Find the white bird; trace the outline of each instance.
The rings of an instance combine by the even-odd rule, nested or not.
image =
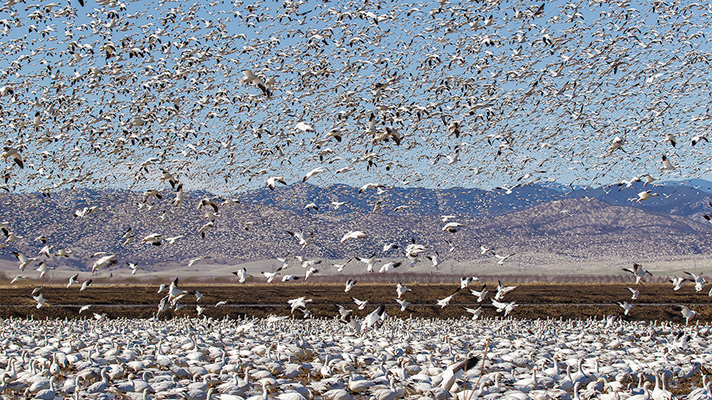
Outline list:
[[[159,233],[153,233],[146,236],[142,239],[142,243],[149,243],[155,246],[159,246],[162,245],[162,239],[163,235]]]
[[[367,268],[367,272],[372,272],[374,271],[375,261],[375,253],[368,258],[364,258],[356,257],[357,260],[361,262],[366,264]]]
[[[362,332],[365,332],[374,327],[385,315],[385,305],[379,305],[376,309],[365,317],[363,321],[362,328]]]
[[[506,255],[502,255],[494,253],[495,259],[496,257],[498,261],[497,262],[498,265],[503,265],[505,260],[506,260],[517,253],[513,253]]]
[[[677,169],[677,167],[672,164],[666,155],[662,154],[662,165],[660,168],[660,172],[667,171],[671,171]]]
[[[117,263],[116,254],[111,254],[103,256],[93,263],[91,269],[93,275],[98,269],[103,268],[111,266]]]
[[[657,193],[652,193],[652,190],[648,190],[646,191],[642,191],[638,193],[638,199],[635,201],[638,203],[649,199],[655,196],[659,196],[659,194]]]
[[[346,262],[340,264],[336,263],[332,265],[336,268],[337,272],[343,272],[343,270],[345,267],[353,258],[349,258]]]
[[[402,262],[398,261],[399,262],[389,262],[385,264],[380,268],[378,272],[380,273],[384,273],[392,270],[401,266]]]
[[[629,303],[626,301],[622,302],[617,302],[617,303],[624,311],[624,315],[628,315],[633,306],[633,305]]]
[[[17,275],[11,280],[10,284],[13,284],[21,280],[29,279],[27,278],[29,277],[22,275]]]
[[[464,226],[463,224],[456,222],[449,222],[443,226],[442,230],[445,232],[454,233],[458,232],[459,229]]]
[[[468,277],[461,277],[460,280],[460,289],[464,289],[468,287],[470,283],[471,283],[474,281],[479,281],[479,279],[478,277],[470,276]]]
[[[317,175],[318,174],[325,172],[325,169],[321,167],[316,167],[310,171],[303,177],[302,182],[305,182],[310,178]]]
[[[361,231],[352,231],[347,233],[341,238],[340,243],[344,243],[349,240],[354,239],[363,239],[368,237],[368,236],[365,232]]]
[[[345,285],[345,289],[344,292],[349,292],[355,285],[357,281],[352,279],[348,279]]]
[[[637,289],[628,287],[628,290],[632,293],[631,298],[631,300],[635,300],[638,298],[639,294],[639,290]]]
[[[12,254],[17,258],[20,263],[19,268],[19,270],[23,271],[26,267],[30,265],[32,262],[37,261],[36,257],[27,258],[24,254],[13,250]]]
[[[440,387],[449,391],[452,387],[456,380],[462,377],[464,373],[476,366],[481,358],[470,353],[464,360],[450,364],[440,375],[441,379]]]
[[[92,279],[90,279],[84,282],[83,283],[79,291],[81,292],[82,291],[86,290],[92,282]]]
[[[301,121],[296,124],[295,128],[303,132],[308,132],[313,133],[316,131],[315,130],[312,125],[309,124],[303,121]]]
[[[466,310],[465,311],[472,314],[472,318],[473,320],[477,320],[482,313],[483,312],[482,307],[478,307],[477,309],[467,308],[469,307],[462,307]]]
[[[675,277],[667,279],[672,283],[673,283],[673,290],[676,291],[677,291],[683,287],[684,282],[686,279],[682,277]]]
[[[432,265],[433,268],[438,269],[442,261],[439,257],[438,251],[437,253],[436,251],[434,255],[428,255],[427,258],[431,261]]]
[[[277,274],[277,272],[271,272],[263,271],[261,272],[267,279],[267,283],[272,283]]]
[[[354,297],[352,297],[352,300],[358,305],[358,309],[361,310],[362,310],[365,308],[369,301],[368,299],[366,300],[361,300]]]
[[[42,293],[40,293],[40,294],[36,296],[32,296],[33,298],[37,303],[36,308],[40,308],[46,304],[46,301]]]
[[[500,281],[498,281],[497,293],[495,295],[494,299],[497,300],[502,300],[506,294],[510,292],[516,288],[518,286],[506,286]]]
[[[399,282],[396,287],[396,292],[399,300],[406,292],[412,291],[412,290],[403,285]]]
[[[449,304],[457,293],[459,292],[459,289],[442,299],[438,299],[436,303],[442,308],[443,308],[449,305]]]
[[[231,272],[238,277],[239,283],[243,283],[247,281],[252,279],[252,275],[250,275],[247,271],[245,267],[242,268],[236,271]]]
[[[291,307],[291,313],[293,314],[296,309],[301,308],[306,308],[306,304],[312,302],[313,300],[314,299],[309,299],[303,296],[298,298],[288,300],[288,303]]]
[[[277,183],[282,183],[280,184],[286,185],[286,182],[283,177],[279,176],[271,176],[273,177],[268,177],[265,182],[269,188],[269,189],[274,190],[276,186]]]
[[[8,158],[12,160],[15,164],[21,168],[24,168],[24,163],[21,155],[17,149],[7,146],[5,146],[2,153],[0,153],[0,157],[7,162]]]
[[[689,323],[689,320],[693,318],[697,313],[689,308],[689,307],[681,305],[676,306],[680,307],[682,316],[685,318],[686,322],[686,327]]]
[[[267,98],[271,97],[271,91],[267,86],[264,80],[260,76],[255,74],[252,70],[246,69],[242,70],[243,76],[240,82],[246,85],[251,83],[258,87],[264,93]]]
[[[405,311],[408,306],[412,304],[404,299],[393,299],[401,306],[400,311]]]
[[[176,241],[184,237],[186,235],[176,235],[178,236],[169,237],[165,238],[165,241],[170,245],[176,244],[175,243]]]
[[[491,301],[492,305],[496,307],[496,312],[500,313],[504,311],[504,316],[506,317],[514,308],[518,306],[515,301],[514,301],[507,303],[498,301],[493,298]]]
[[[127,266],[131,269],[131,274],[133,275],[137,274],[136,273],[140,268],[136,263],[126,262]]]
[[[287,231],[287,233],[299,240],[299,246],[300,244],[302,249],[303,249],[310,244],[314,234],[310,234],[306,235],[303,232]]]
[[[642,281],[643,282],[645,282],[645,277],[648,275],[653,276],[653,274],[643,268],[641,264],[634,263],[632,268],[622,268],[622,270],[631,273],[635,276],[636,282],[634,283],[638,284]]]
[[[687,279],[695,283],[695,288],[696,292],[701,292],[705,286],[706,282],[704,278],[701,274],[699,275],[694,274],[686,271],[682,271],[686,274],[690,275],[692,279]]]
[[[339,309],[340,318],[341,320],[345,320],[352,312],[352,310],[348,309],[346,309],[343,305],[339,304],[337,304],[337,305]]]
[[[622,147],[626,142],[625,138],[620,137],[616,136],[613,140],[608,148],[608,155],[613,154],[611,153],[617,149],[621,149],[622,151]]]
[[[479,291],[473,290],[475,289],[470,289],[470,291],[473,295],[473,296],[477,297],[477,302],[480,303],[484,300],[485,297],[488,292],[486,289],[486,283]]]

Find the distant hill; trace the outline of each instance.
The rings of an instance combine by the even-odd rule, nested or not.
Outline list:
[[[428,247],[426,254],[439,253],[442,258],[461,261],[487,259],[480,252],[480,245],[492,246],[498,252],[520,254],[519,261],[535,266],[540,263],[583,260],[648,259],[712,253],[712,226],[701,214],[711,212],[712,193],[684,184],[667,184],[655,186],[636,184],[632,187],[570,188],[536,184],[516,187],[508,194],[506,190],[397,188],[385,189],[381,194],[374,188],[360,193],[358,188],[342,185],[323,187],[300,183],[271,190],[265,188],[236,194],[239,204],[219,206],[219,215],[202,240],[197,230],[209,221],[196,206],[201,198],[213,197],[206,193],[190,193],[180,206],[173,205],[173,194],[167,189],[162,199],[150,198],[144,203],[144,194],[135,192],[78,190],[55,193],[50,198],[35,194],[0,194],[0,211],[13,232],[23,237],[0,251],[0,258],[13,259],[12,250],[35,256],[44,244],[33,239],[41,235],[47,237],[47,245],[72,250],[70,259],[55,259],[48,261],[55,266],[89,267],[94,252],[116,253],[121,265],[128,261],[149,265],[183,264],[194,257],[206,257],[217,264],[269,259],[286,255],[338,259],[375,254],[383,258],[403,258],[402,248],[413,240]],[[183,235],[171,245],[154,246],[141,242],[141,237],[157,232],[167,237]],[[441,231],[443,215],[452,215],[454,220],[465,225],[460,232],[454,234]],[[312,243],[303,250],[287,230],[313,234]],[[339,243],[339,239],[349,230],[363,230],[369,235],[367,239]],[[650,190],[660,195],[640,203],[632,201],[640,190]],[[96,211],[84,217],[74,217],[75,210],[96,205]],[[135,237],[127,242],[121,238],[129,227]],[[382,252],[386,243],[399,244],[399,249]],[[319,210],[305,210],[305,204],[314,202]],[[337,211],[331,201],[346,202]]]

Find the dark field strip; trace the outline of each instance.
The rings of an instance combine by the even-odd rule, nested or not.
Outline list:
[[[436,301],[453,293],[460,286],[452,284],[405,284],[413,290],[403,297],[413,304],[403,313],[395,302],[395,284],[358,284],[348,293],[344,293],[343,284],[300,284],[204,285],[180,285],[184,291],[198,290],[204,297],[197,303],[194,295],[188,293],[180,302],[185,306],[178,311],[170,310],[160,314],[161,318],[196,316],[196,303],[205,309],[204,315],[215,318],[247,316],[264,317],[271,315],[291,315],[287,300],[303,296],[314,300],[307,306],[314,317],[333,317],[338,315],[336,303],[354,310],[355,315],[363,316],[373,310],[376,305],[385,303],[387,313],[395,317],[444,318],[457,318],[470,316],[462,306],[475,308],[479,305],[467,289],[457,292],[449,306],[442,308],[436,305]],[[519,305],[510,315],[516,318],[600,318],[610,315],[617,315],[626,320],[672,321],[685,323],[675,304],[687,305],[698,313],[692,322],[712,322],[712,300],[705,291],[697,293],[690,284],[675,293],[671,284],[647,284],[638,286],[641,295],[633,302],[626,284],[522,284],[506,295],[504,301],[516,301]],[[38,310],[31,296],[32,286],[16,286],[0,288],[0,317],[65,318],[92,317],[93,313],[104,314],[110,318],[151,318],[155,313],[159,302],[166,292],[159,294],[155,285],[93,285],[82,293],[75,287],[69,289],[60,285],[44,286],[42,292],[48,304]],[[489,299],[493,294],[497,284],[487,284],[491,291],[483,304],[483,317],[499,317]],[[622,308],[617,305],[618,300],[635,304],[629,315],[624,317]],[[358,310],[351,297],[370,301],[364,310]],[[92,304],[88,312],[78,315],[79,307]],[[227,306],[214,307],[218,301],[227,301]],[[295,318],[302,318],[302,312],[296,311]],[[482,285],[470,285],[479,290]]]

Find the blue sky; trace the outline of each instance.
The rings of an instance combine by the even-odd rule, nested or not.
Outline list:
[[[21,171],[7,162],[8,186],[20,190],[59,190],[76,186],[142,189],[167,185],[158,179],[164,168],[190,188],[229,193],[262,186],[267,176],[283,176],[291,184],[316,167],[326,170],[308,181],[316,184],[377,182],[388,186],[493,187],[548,180],[564,184],[605,184],[649,173],[664,180],[710,178],[709,143],[690,144],[694,137],[709,132],[710,6],[654,6],[654,2],[546,2],[542,10],[528,2],[503,2],[496,5],[451,2],[440,9],[440,3],[256,2],[128,2],[102,6],[90,0],[85,6],[41,2],[5,7],[0,13],[5,48],[0,62],[0,86],[14,90],[0,98],[8,146],[20,147],[27,166]],[[253,84],[242,84],[243,68],[277,81],[269,99]],[[367,130],[372,114],[376,133],[392,127],[404,136],[401,144],[376,140]],[[660,172],[663,153],[677,169]],[[620,150],[608,150],[615,137],[626,139]],[[333,128],[342,132],[341,143],[326,135]],[[314,133],[295,128],[300,120],[314,127]],[[676,135],[677,146],[664,141],[668,133]],[[452,123],[461,123],[456,137]],[[345,166],[354,170],[337,174]]]

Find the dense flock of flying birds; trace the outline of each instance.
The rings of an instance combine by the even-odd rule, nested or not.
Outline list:
[[[656,1],[571,2],[532,4],[526,2],[438,3],[350,2],[125,2],[114,0],[27,3],[9,0],[0,9],[0,120],[5,128],[0,191],[35,191],[50,199],[58,191],[87,187],[143,189],[145,211],[169,189],[176,207],[187,198],[186,190],[199,188],[225,194],[261,185],[272,190],[296,182],[350,182],[364,191],[384,192],[395,186],[496,184],[507,191],[540,181],[594,184],[619,180],[629,186],[634,182],[705,176],[710,171],[709,132],[710,32],[712,4]],[[703,373],[709,361],[708,328],[605,320],[571,321],[482,320],[434,321],[388,318],[383,304],[361,319],[342,305],[337,319],[305,321],[281,317],[237,323],[203,318],[146,321],[94,319],[70,321],[13,321],[0,329],[0,394],[38,399],[75,398],[302,399],[493,398],[671,399],[664,382]],[[48,259],[72,255],[40,235],[36,240],[46,244],[36,257],[13,251],[22,271],[36,262],[40,280],[48,273]],[[207,218],[195,233],[205,240],[219,223],[220,208],[239,200],[207,196],[196,206]],[[199,291],[183,291],[176,279],[166,286],[156,316],[192,294],[198,315],[204,312]],[[458,293],[471,293],[479,304],[487,301],[488,287],[470,288],[476,277],[463,277],[459,288],[436,304],[446,308]],[[414,240],[401,249],[411,265],[427,257],[436,269],[442,259]],[[500,283],[489,302],[505,317],[518,305],[503,299],[512,288]],[[93,255],[92,274],[120,263],[116,253],[101,250]],[[139,240],[149,246],[171,245],[184,237],[150,233]],[[689,272],[672,280],[676,290],[688,279],[700,293],[707,281]],[[309,315],[309,297],[290,299],[291,314]],[[393,294],[402,311],[408,309],[408,288],[398,283]],[[299,258],[306,279],[318,271],[319,261]],[[4,247],[24,239],[3,222]],[[515,253],[501,254],[482,244],[481,250],[502,265]],[[355,229],[342,235],[341,243],[366,239],[369,233]],[[443,232],[455,235],[464,225],[443,216]],[[712,398],[708,382],[688,395],[691,400]],[[75,275],[66,284],[86,291],[93,281]],[[310,245],[310,233],[289,230],[302,249]],[[637,263],[629,271],[640,285],[650,273]],[[376,272],[374,255],[345,261],[365,264],[367,272]],[[281,268],[261,273],[271,283],[290,263],[285,257]],[[382,273],[404,266],[402,261],[388,261],[377,270]],[[619,302],[627,316],[639,292],[631,286],[631,302]],[[679,307],[687,326],[697,313],[684,305]],[[76,218],[87,218],[97,207],[89,205],[75,212]],[[32,294],[39,309],[46,303],[40,287]],[[638,193],[638,203],[657,195],[652,189]],[[240,283],[251,279],[247,269],[234,271]],[[138,239],[129,228],[120,239]],[[478,320],[483,310],[466,308]],[[302,276],[282,273],[285,282]],[[363,310],[368,300],[352,299]],[[126,261],[135,274],[141,267]],[[349,279],[346,293],[358,283]]]

